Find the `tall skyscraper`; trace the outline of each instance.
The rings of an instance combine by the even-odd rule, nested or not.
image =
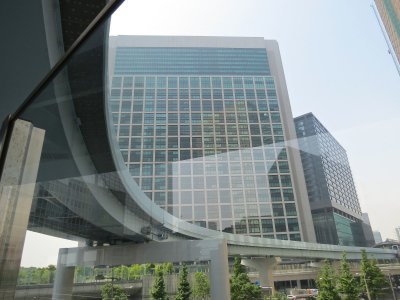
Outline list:
[[[380,18],[378,17],[383,24],[384,28],[382,28],[384,32],[386,39],[389,39],[388,43],[390,43],[389,48],[389,52],[394,51],[394,53],[391,53],[395,62],[397,69],[400,75],[400,0],[374,0],[379,13]]]
[[[367,244],[363,229],[362,214],[346,152],[345,150],[321,123],[312,113],[309,113],[295,118],[295,123],[302,162],[305,174],[306,183],[317,241],[320,243],[342,245],[355,245],[364,246]]]
[[[397,240],[399,240],[400,242],[400,226],[396,228],[395,229]]]
[[[373,231],[374,239],[376,244],[381,243],[383,241],[381,233],[378,231]]]
[[[121,152],[133,178],[151,200],[172,214],[189,222],[212,229],[246,235],[287,240],[315,241],[315,237],[299,152],[294,142],[296,135],[278,46],[275,41],[267,41],[262,38],[117,36],[110,39],[110,82],[111,86],[110,107]],[[291,139],[293,147],[286,144]]]

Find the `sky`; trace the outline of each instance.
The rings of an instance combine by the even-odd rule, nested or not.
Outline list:
[[[383,238],[395,238],[394,228],[400,225],[400,193],[398,188],[400,164],[400,143],[398,138],[400,130],[400,79],[375,16],[368,0],[241,0],[189,0],[155,0],[139,1],[127,0],[114,14],[110,30],[110,35],[183,35],[206,36],[246,36],[277,40],[279,44],[294,117],[312,111],[347,151],[362,210],[369,214],[372,228],[381,231]],[[76,246],[76,242],[61,240],[28,232],[22,262],[23,266],[41,266],[56,262],[59,247]],[[37,253],[48,253],[39,259]]]

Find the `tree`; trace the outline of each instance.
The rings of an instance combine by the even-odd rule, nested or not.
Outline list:
[[[338,291],[336,288],[336,283],[337,281],[335,273],[329,261],[325,260],[324,265],[323,265],[319,274],[319,280],[318,278],[317,283],[319,290],[318,299],[325,300],[339,300],[341,299],[339,295]]]
[[[129,266],[129,279],[141,279],[144,271],[144,265],[136,264]]]
[[[53,283],[54,281],[56,269],[56,266],[51,264],[49,265],[47,266],[49,267],[47,267],[50,273],[49,283]]]
[[[233,270],[233,274],[231,278],[231,300],[244,300],[259,299],[262,293],[261,288],[251,283],[251,282],[241,263],[241,257],[235,257]]]
[[[50,271],[46,268],[39,268],[40,272],[40,284],[46,284],[50,282]]]
[[[281,293],[279,292],[275,292],[273,296],[274,299],[279,300],[287,300],[287,298],[286,294]]]
[[[163,263],[163,272],[166,274],[170,274],[174,273],[174,267],[172,263],[170,262],[165,262],[167,263]]]
[[[163,272],[159,270],[156,274],[156,277],[153,286],[151,290],[151,295],[154,300],[168,300],[163,274]]]
[[[123,265],[116,267],[113,270],[113,276],[118,279],[121,280],[128,280],[129,270],[130,269],[126,266]]]
[[[364,249],[361,254],[362,255],[361,266],[361,280],[363,284],[361,284],[364,292],[369,293],[372,299],[376,299],[382,293],[382,289],[388,286],[388,283],[383,273],[376,264],[376,260],[369,260]]]
[[[346,257],[346,253],[343,253],[342,258],[341,264],[339,272],[338,287],[339,292],[343,294],[344,296],[344,300],[351,300],[356,299],[360,292],[360,286],[358,281],[357,280],[350,271],[350,267]]]
[[[144,275],[150,275],[148,274],[152,275],[156,273],[155,271],[156,265],[152,263],[148,263],[144,264]]]
[[[180,273],[179,284],[177,295],[175,299],[178,300],[189,300],[192,292],[191,289],[188,279],[188,275],[187,266],[184,264],[183,263],[182,269]]]
[[[111,283],[108,283],[104,284],[101,290],[101,295],[103,300],[128,300],[127,294],[125,292],[122,287],[118,285],[114,285]]]
[[[196,299],[202,299],[200,300],[206,299],[209,297],[210,293],[210,285],[209,280],[206,274],[202,272],[196,272],[195,274],[195,278],[193,290],[193,297],[194,295]]]

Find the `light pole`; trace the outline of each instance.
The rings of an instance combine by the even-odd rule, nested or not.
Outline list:
[[[389,282],[391,290],[393,295],[393,299],[396,300],[397,300],[397,298],[396,294],[394,290],[392,280],[390,272],[388,275],[389,277]]]
[[[372,300],[371,299],[368,286],[366,279],[365,274],[361,273],[362,274],[356,273],[356,275],[361,275],[359,276],[363,278],[361,279],[363,279],[367,294],[368,300]]]
[[[112,273],[111,278],[111,299],[114,299],[114,289],[113,285],[114,277],[114,271],[112,265],[111,268],[111,275]]]

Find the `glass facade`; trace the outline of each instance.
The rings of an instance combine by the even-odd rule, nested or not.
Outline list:
[[[307,189],[313,216],[314,225],[318,242],[322,243],[346,245],[355,245],[359,243],[355,241],[356,224],[361,224],[361,216],[362,214],[350,168],[346,152],[344,149],[312,113],[295,118],[295,124],[306,182]]]
[[[289,240],[301,240],[299,224],[288,155],[285,143],[285,136],[274,77],[270,75],[266,49],[204,48],[144,48],[124,47],[116,49],[115,68],[111,82],[110,109],[121,152],[133,178],[137,183],[154,202],[175,216],[197,225],[226,232]]]
[[[400,5],[399,1],[393,0],[374,0],[379,13],[382,22],[385,30],[391,45],[389,47],[389,51],[395,53],[391,53],[398,71],[400,72]]]
[[[364,236],[363,227],[364,223],[359,220],[336,209],[330,208],[323,211],[313,211],[312,215],[317,239],[319,243],[340,245],[347,246],[365,246],[366,242]]]
[[[266,50],[255,48],[251,49],[231,48],[186,48],[182,47],[178,48],[174,47],[118,47],[116,50],[116,57],[114,75],[162,74],[171,74],[178,75],[182,74],[191,75],[237,75],[241,76],[246,75],[270,75],[270,72],[267,59]]]

